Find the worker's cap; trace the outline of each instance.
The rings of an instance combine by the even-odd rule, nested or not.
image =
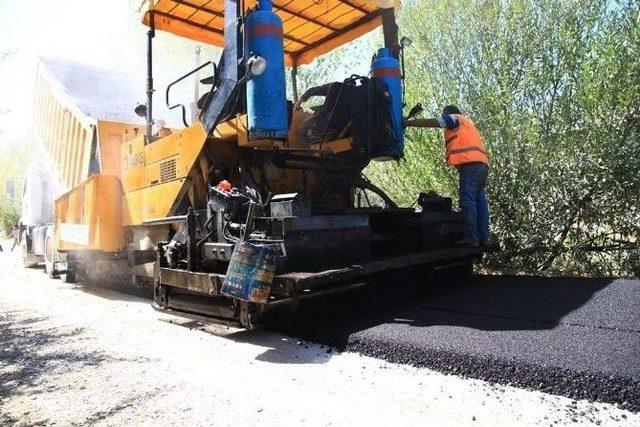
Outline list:
[[[442,113],[443,116],[453,114],[462,114],[458,107],[456,105],[450,104],[452,105],[447,105],[443,108]]]

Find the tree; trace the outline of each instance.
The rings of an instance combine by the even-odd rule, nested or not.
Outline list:
[[[15,145],[3,144],[1,138],[3,130],[0,126],[0,186],[0,226],[0,236],[4,233],[10,231],[13,224],[18,222],[19,216],[19,196],[21,189],[21,176],[20,172],[26,164],[19,160],[25,158],[23,150],[18,150]],[[16,54],[15,50],[10,51],[0,51],[0,64],[6,61]],[[10,110],[0,105],[0,118],[8,113]],[[13,194],[8,194],[7,188],[9,182],[13,183]]]
[[[297,79],[298,93],[301,95],[307,89],[313,86],[335,81],[342,81],[354,74],[367,75],[370,67],[370,60],[376,49],[376,47],[382,44],[380,32],[372,32],[315,59],[311,64],[299,66],[298,69]],[[287,82],[288,98],[293,99],[292,85],[290,73],[287,73]]]
[[[22,183],[23,173],[28,161],[28,156],[24,149],[18,144],[6,144],[2,143],[0,147],[0,236],[3,229],[5,233],[10,231],[13,224],[17,223],[20,217],[20,201],[22,189]],[[13,181],[13,194],[9,194],[7,183]]]
[[[633,269],[631,253],[637,249],[640,226],[640,152],[640,61],[639,2],[631,1],[502,0],[498,1],[460,0],[453,8],[448,0],[420,1],[406,4],[400,16],[400,27],[414,42],[407,54],[407,105],[421,99],[430,115],[437,115],[443,104],[455,103],[476,122],[486,140],[491,159],[489,189],[493,233],[504,251],[487,258],[488,267],[512,271],[593,274],[627,274]],[[406,157],[398,164],[374,165],[366,172],[403,204],[411,204],[420,190],[433,188],[444,194],[457,195],[455,172],[444,167],[443,143],[438,132],[408,130]]]

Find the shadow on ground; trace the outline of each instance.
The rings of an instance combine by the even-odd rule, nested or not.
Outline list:
[[[234,333],[227,336],[227,338],[239,343],[249,343],[264,347],[268,347],[268,349],[256,357],[256,360],[272,363],[281,364],[322,364],[328,362],[332,355],[333,351],[331,348],[309,343],[298,339],[280,335],[262,330],[247,330]]]
[[[529,276],[475,276],[467,281],[448,281],[442,278],[422,278],[418,284],[410,278],[390,278],[386,286],[349,296],[349,300],[338,309],[327,309],[309,316],[300,313],[275,326],[274,330],[292,336],[333,346],[341,350],[345,349],[352,334],[380,325],[401,323],[420,328],[440,325],[459,326],[481,330],[542,330],[555,328],[565,316],[579,309],[597,293],[611,283],[611,279],[552,278]]]
[[[278,364],[322,364],[327,362],[335,351],[331,348],[320,344],[313,344],[303,340],[286,336],[263,329],[255,329],[249,330],[233,327],[205,324],[195,320],[177,319],[164,320],[172,324],[192,330],[196,330],[227,339],[242,344],[248,344],[267,349],[254,358],[259,361]]]
[[[133,286],[91,283],[75,283],[71,289],[81,291],[88,294],[112,301],[135,302],[143,302],[151,305],[151,301],[153,297],[153,290],[151,286],[146,287],[138,286]]]
[[[270,348],[255,359],[272,363],[287,364],[326,363],[331,357],[334,349],[347,350],[358,333],[381,326],[404,324],[416,329],[416,335],[421,329],[437,326],[462,327],[485,331],[503,331],[552,330],[568,315],[578,310],[612,281],[607,279],[551,278],[524,276],[476,276],[469,280],[452,280],[445,276],[389,276],[380,285],[324,300],[315,300],[268,329],[276,334],[261,329],[229,333],[213,333],[241,343],[247,343]],[[198,322],[188,323],[183,326],[202,328]],[[320,345],[308,345],[309,341]]]
[[[64,331],[57,328],[42,328],[40,324],[47,319],[43,317],[36,317],[26,313],[17,311],[10,311],[0,315],[0,400],[18,393],[37,393],[53,390],[40,388],[48,376],[57,375],[86,366],[98,366],[110,357],[98,351],[88,352],[79,352],[71,350],[60,350],[60,343],[70,339],[83,333],[83,328],[76,328]],[[53,352],[49,347],[55,346]]]

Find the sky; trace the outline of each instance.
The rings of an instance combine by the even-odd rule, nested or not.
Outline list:
[[[5,59],[0,61],[0,145],[15,143],[29,143],[33,138],[30,132],[33,110],[36,58],[42,56],[67,59],[86,64],[124,71],[146,76],[146,27],[141,23],[139,10],[142,0],[0,0],[0,54],[5,55]],[[164,86],[179,76],[194,68],[194,53],[197,43],[158,31],[154,40],[154,78],[157,91],[154,100],[154,107],[164,102]],[[348,75],[326,76],[328,81],[342,79],[353,73],[366,74],[372,52],[366,52],[358,61],[352,57],[348,60],[355,65],[352,72],[339,71]],[[176,87],[176,100],[188,104],[193,99],[193,83],[186,83],[181,87]],[[202,51],[200,55],[201,63],[209,59],[217,59],[220,49],[200,45]],[[144,102],[144,87],[141,87],[142,98],[140,102]]]
[[[37,56],[69,59],[81,63],[130,72],[146,76],[146,27],[141,24],[138,10],[141,0],[0,0],[0,53],[6,55],[6,59],[0,62],[0,144],[28,141],[31,137],[29,130],[32,118],[36,63]],[[154,41],[157,48],[156,61],[156,88],[160,88],[194,66],[194,52],[196,44],[172,35],[158,33]],[[166,53],[168,43],[181,51],[170,57]],[[183,89],[192,98],[193,85]],[[215,55],[214,49],[209,49],[204,55]],[[158,92],[156,103],[162,101]]]

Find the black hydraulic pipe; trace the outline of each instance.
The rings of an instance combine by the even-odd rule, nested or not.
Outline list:
[[[154,87],[153,86],[153,72],[152,65],[153,39],[155,35],[155,24],[154,11],[150,11],[150,22],[149,29],[147,33],[147,107],[146,123],[147,131],[147,143],[151,141],[153,130],[153,117],[152,108]]]
[[[291,75],[293,94],[293,99],[294,103],[298,102],[299,96],[298,98],[297,77],[297,65],[294,63],[291,69]]]
[[[199,254],[197,250],[197,242],[195,238],[196,228],[196,220],[195,215],[192,208],[189,206],[188,212],[186,216],[187,236],[187,267],[189,271],[193,271],[195,266],[199,265]]]

